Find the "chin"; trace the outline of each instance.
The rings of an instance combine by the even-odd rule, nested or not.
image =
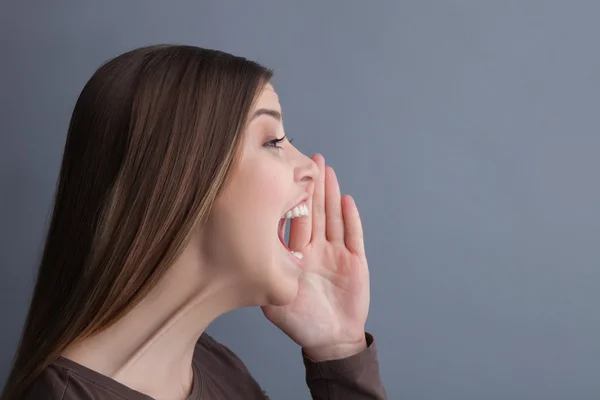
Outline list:
[[[269,305],[280,306],[284,306],[289,304],[296,298],[298,291],[298,286],[297,283],[294,287],[282,288],[281,287],[275,290],[272,290],[267,297],[267,302]]]
[[[298,291],[298,284],[300,273],[299,269],[290,271],[286,273],[281,273],[282,266],[279,266],[279,273],[273,274],[273,275],[265,291],[266,295],[266,301],[268,305],[283,306],[289,304],[296,298]]]

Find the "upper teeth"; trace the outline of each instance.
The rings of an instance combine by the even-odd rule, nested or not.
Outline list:
[[[306,205],[302,204],[302,205],[297,206],[290,210],[285,214],[285,219],[289,219],[301,216],[307,216],[309,215],[308,208]]]

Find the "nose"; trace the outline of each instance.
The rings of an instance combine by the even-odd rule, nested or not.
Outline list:
[[[299,183],[302,183],[306,185],[309,185],[315,181],[319,173],[319,168],[315,161],[303,154],[299,152],[299,160],[294,172],[294,180]]]

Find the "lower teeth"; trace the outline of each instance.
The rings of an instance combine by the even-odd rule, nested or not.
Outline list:
[[[303,254],[299,252],[291,251],[292,254],[297,258],[301,260],[303,259]]]

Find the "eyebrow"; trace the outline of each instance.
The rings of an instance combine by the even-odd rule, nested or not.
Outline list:
[[[262,108],[254,112],[254,113],[251,118],[251,121],[263,115],[267,115],[272,117],[276,119],[277,121],[281,121],[282,120],[282,116],[281,112],[272,109],[268,109]]]

